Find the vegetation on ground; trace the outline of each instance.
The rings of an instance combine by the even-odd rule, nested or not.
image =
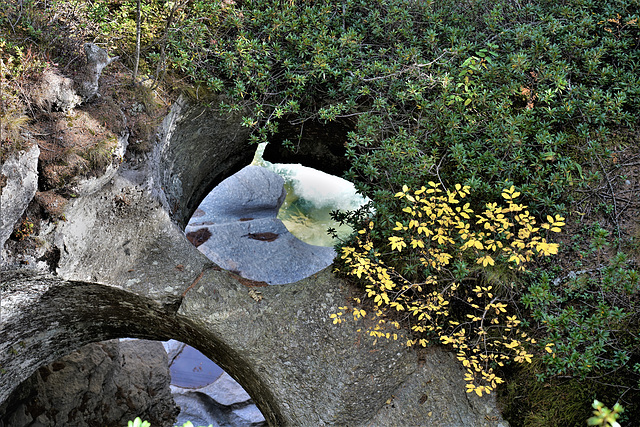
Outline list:
[[[595,398],[610,406],[619,401],[626,408],[619,421],[640,419],[639,288],[637,266],[640,253],[639,201],[636,196],[640,188],[640,3],[636,0],[366,0],[268,1],[144,0],[142,10],[139,76],[153,87],[159,84],[180,88],[223,112],[243,112],[254,142],[268,141],[281,124],[341,121],[352,128],[343,144],[352,168],[345,174],[371,201],[372,208],[336,215],[362,231],[343,244],[337,268],[354,284],[358,300],[347,304],[359,322],[363,312],[378,317],[371,331],[376,339],[398,336],[415,346],[431,340],[455,347],[469,374],[469,392],[493,392],[495,377],[506,381],[497,390],[511,425],[584,425]],[[12,68],[24,63],[26,40],[47,49],[51,60],[71,69],[78,49],[60,50],[65,43],[53,30],[63,24],[75,38],[100,43],[132,70],[136,61],[136,2],[132,0],[24,0],[0,13],[2,56],[13,55]],[[345,319],[346,310],[335,311],[336,324]],[[507,365],[501,355],[526,362]]]

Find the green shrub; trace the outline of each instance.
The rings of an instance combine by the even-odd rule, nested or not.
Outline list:
[[[625,254],[619,253],[608,260],[608,264],[596,269],[568,273],[567,278],[552,281],[548,274],[542,274],[539,281],[533,283],[522,297],[523,304],[531,310],[531,317],[540,323],[545,331],[544,343],[554,349],[553,353],[545,356],[546,374],[540,374],[541,379],[551,375],[576,375],[580,378],[624,369],[631,378],[640,379],[631,360],[637,358],[637,349],[640,342],[637,335],[640,294],[640,282],[638,273],[629,263]]]

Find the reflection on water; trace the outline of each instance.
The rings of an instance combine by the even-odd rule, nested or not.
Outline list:
[[[261,144],[256,153],[253,164],[259,165],[267,168],[282,176],[285,180],[285,187],[288,195],[279,212],[278,217],[292,234],[301,240],[312,245],[331,246],[337,243],[326,231],[330,228],[335,228],[338,234],[338,239],[347,237],[353,230],[347,225],[340,226],[331,219],[330,212],[334,210],[354,210],[366,203],[365,198],[357,194],[353,184],[341,178],[298,164],[273,164],[262,159],[265,144]]]
[[[214,382],[224,371],[216,364],[196,349],[190,346],[185,346],[183,350],[177,355],[170,365],[171,380],[171,384],[185,388],[197,388],[206,386]]]

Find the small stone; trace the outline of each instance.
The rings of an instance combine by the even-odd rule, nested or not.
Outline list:
[[[200,389],[201,392],[205,393],[213,399],[217,404],[224,406],[231,406],[247,402],[251,399],[247,392],[228,374],[225,372],[213,383]]]
[[[236,418],[232,420],[234,425],[241,426],[254,426],[263,425],[266,421],[263,415],[260,411],[255,405],[251,404],[239,409],[233,410],[233,414]]]

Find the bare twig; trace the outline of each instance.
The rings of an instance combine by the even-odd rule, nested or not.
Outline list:
[[[450,52],[446,49],[442,54],[432,61],[427,63],[414,64],[402,70],[387,75],[368,78],[363,78],[362,81],[364,82],[368,82],[390,78],[395,77],[413,70],[433,65],[435,63],[446,54]]]
[[[599,155],[594,151],[595,156],[598,162],[606,180],[610,191],[612,196],[612,200],[614,209],[614,220],[616,228],[617,236],[618,236],[617,247],[619,250],[621,236],[620,231],[620,226],[618,220],[618,216],[619,218],[618,212],[616,198],[614,189],[608,174],[601,160]]]
[[[186,296],[187,292],[191,289],[199,282],[203,275],[205,271],[204,269],[197,277],[189,287],[183,292],[182,297]]]

